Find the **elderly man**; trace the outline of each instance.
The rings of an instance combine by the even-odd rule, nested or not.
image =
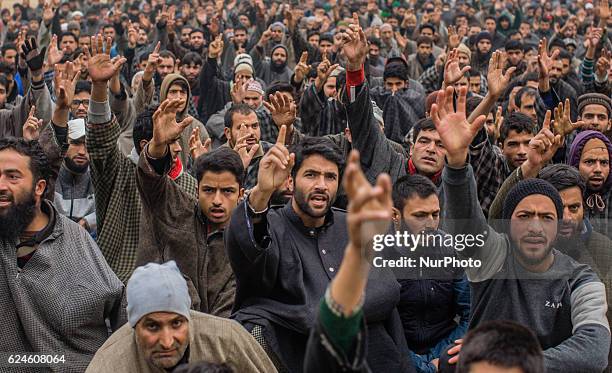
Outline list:
[[[194,362],[203,361],[216,364],[225,364],[237,372],[277,372],[262,349],[252,336],[236,322],[229,320],[190,310],[191,301],[186,283],[174,261],[162,264],[150,263],[136,269],[127,286],[127,308],[129,325],[125,325],[112,335],[104,345],[98,350],[86,372],[91,373],[99,372],[128,373],[134,372],[147,373],[172,371],[177,366]]]

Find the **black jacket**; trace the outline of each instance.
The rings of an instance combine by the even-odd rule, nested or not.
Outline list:
[[[304,355],[310,330],[315,324],[319,301],[323,296],[328,285],[340,266],[348,240],[345,212],[332,208],[326,216],[324,226],[315,229],[305,227],[290,203],[277,209],[269,210],[261,222],[254,225],[249,207],[243,201],[234,211],[225,238],[229,258],[237,280],[236,296],[232,318],[240,322],[249,330],[255,325],[261,325],[265,342],[289,371],[299,372],[303,371]],[[412,365],[396,306],[399,299],[399,285],[390,271],[378,270],[370,273],[363,310],[367,325],[368,365],[376,372],[402,372],[411,371]]]

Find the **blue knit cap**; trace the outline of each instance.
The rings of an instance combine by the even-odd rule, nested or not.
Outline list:
[[[128,319],[130,326],[135,327],[139,320],[148,314],[156,312],[164,312],[175,313],[183,316],[188,319],[191,318],[189,314],[191,302],[186,282],[174,261],[170,261],[164,264],[150,263],[135,269],[127,285],[127,309]]]

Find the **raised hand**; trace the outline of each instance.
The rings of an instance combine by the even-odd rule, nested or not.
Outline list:
[[[242,103],[246,95],[247,89],[248,86],[252,79],[248,80],[243,82],[244,83],[237,82],[232,86],[231,93],[232,101],[235,105],[236,104]]]
[[[106,38],[106,43],[104,43],[104,39],[102,35],[98,33],[97,37],[92,37],[92,41],[91,46],[92,50],[88,65],[88,69],[89,75],[94,83],[99,82],[108,82],[116,73],[126,61],[126,58],[122,57],[116,57],[111,60],[110,53],[112,42],[111,38]]]
[[[600,0],[599,10],[600,24],[605,24],[606,20],[610,17],[610,9],[608,0]]]
[[[433,104],[431,110],[431,117],[436,127],[443,145],[447,152],[447,157],[448,163],[451,167],[460,168],[464,166],[467,158],[468,148],[476,135],[487,119],[484,115],[477,117],[472,123],[468,122],[465,111],[466,105],[467,88],[461,88],[458,93],[457,103],[455,109],[453,103],[453,87],[447,87],[446,90],[442,90],[438,92],[436,103]]]
[[[353,24],[349,24],[349,28],[345,34],[343,34],[343,42],[342,51],[347,60],[346,67],[348,71],[358,71],[363,67],[366,57],[368,49],[368,43],[367,38],[359,24],[357,13],[353,13]]]
[[[138,33],[135,26],[133,25],[131,21],[129,21],[128,24],[128,33],[127,31],[128,37],[128,47],[132,49],[136,47],[137,45],[137,41]]]
[[[307,64],[308,56],[308,52],[304,51],[301,56],[299,62],[296,66],[295,70],[294,71],[294,79],[295,83],[301,83],[305,78],[308,74],[310,72],[311,66]]]
[[[279,187],[285,182],[290,173],[295,161],[295,154],[289,152],[285,145],[285,138],[287,129],[286,126],[281,126],[276,143],[264,156],[260,162],[258,174],[258,179],[256,188],[264,194],[269,196]]]
[[[317,68],[317,76],[314,83],[317,91],[320,91],[331,74],[339,65],[337,64],[331,64],[327,57],[327,54],[325,54],[322,61]]]
[[[22,128],[23,130],[23,135],[24,139],[31,141],[32,140],[38,140],[40,134],[40,130],[43,125],[43,120],[35,117],[36,106],[32,106],[30,110],[29,115],[27,119]]]
[[[370,258],[373,252],[371,243],[375,235],[386,233],[392,216],[391,180],[388,174],[382,174],[378,176],[376,186],[372,186],[367,180],[361,168],[358,151],[353,150],[349,156],[343,179],[343,185],[349,199],[347,219],[347,224],[349,239],[349,247],[359,250],[364,257]]]
[[[176,117],[178,111],[186,102],[180,99],[166,99],[159,107],[153,115],[153,136],[149,150],[149,155],[155,158],[161,158],[166,152],[167,146],[180,137],[184,129],[193,122],[193,117],[188,116],[180,122],[177,122]]]
[[[276,92],[275,94],[269,96],[269,103],[264,101],[263,103],[265,107],[269,110],[272,116],[272,119],[278,128],[285,126],[289,129],[293,124],[296,118],[296,105],[294,102],[290,102],[285,95],[280,92]]]
[[[150,53],[147,62],[143,75],[143,80],[148,82],[152,80],[153,75],[155,72],[158,66],[161,62],[161,58],[159,55],[161,45],[159,41],[155,47],[152,53]]]
[[[258,150],[260,146],[259,144],[253,145],[249,151],[247,141],[252,135],[248,132],[243,122],[239,126],[239,131],[238,138],[234,147],[234,149],[239,155],[243,163],[244,169],[246,170],[250,164],[254,156]]]
[[[493,137],[496,144],[500,136],[500,132],[501,126],[504,120],[504,118],[502,115],[502,107],[498,106],[495,118],[494,126],[493,131]]]
[[[606,76],[610,67],[611,52],[607,51],[603,51],[605,52],[598,58],[596,65],[596,71],[595,69],[596,76],[599,80],[603,80]]]
[[[548,53],[548,46],[547,39],[543,38],[539,43],[538,50],[539,54],[538,55],[538,59],[540,78],[547,78],[551,67],[560,52],[557,48],[550,56]]]
[[[209,46],[208,53],[208,57],[211,58],[218,58],[221,54],[223,51],[224,47],[224,43],[222,37],[223,36],[219,34],[215,39]]]
[[[43,12],[42,16],[44,24],[48,26],[51,22],[55,14],[55,9],[54,9],[50,0],[44,2],[43,8]]]
[[[190,155],[193,160],[197,159],[200,156],[210,151],[211,139],[209,138],[202,144],[200,133],[200,127],[195,127],[192,131],[188,142]]]
[[[445,65],[444,72],[444,84],[447,86],[451,86],[461,79],[471,68],[470,66],[465,66],[462,68],[460,68],[458,55],[459,53],[457,49],[453,49],[448,55]]]
[[[566,136],[578,129],[583,127],[585,124],[582,120],[574,123],[571,121],[570,110],[570,102],[569,98],[566,98],[565,105],[561,102],[559,103],[557,108],[554,108],[554,121],[552,125],[553,129],[554,135],[558,135],[564,138]]]
[[[75,69],[73,62],[67,62],[61,70],[59,65],[55,65],[54,84],[57,94],[56,104],[59,109],[70,109],[73,98],[78,77],[80,71]]]
[[[57,35],[53,35],[51,42],[48,49],[47,56],[47,64],[49,67],[49,69],[53,69],[56,64],[60,63],[64,56],[64,52],[58,48],[58,40]]]
[[[44,64],[44,59],[46,47],[39,51],[37,45],[35,37],[25,41],[21,48],[21,59],[25,60],[31,72],[41,72]]]
[[[272,36],[272,32],[269,28],[262,33],[262,34],[258,43],[259,46],[265,46],[271,38]]]
[[[487,75],[488,91],[493,97],[497,98],[501,96],[506,89],[517,67],[509,67],[505,74],[503,72],[507,59],[507,54],[500,51],[495,51],[492,55],[489,64]]]
[[[452,50],[456,48],[460,45],[461,40],[461,36],[457,33],[457,28],[454,26],[449,26],[448,28],[447,26],[448,38],[448,46],[449,50]]]
[[[525,178],[529,178],[536,177],[538,173],[552,158],[556,152],[563,143],[563,137],[560,135],[555,135],[551,130],[551,113],[549,109],[545,116],[542,129],[540,131],[535,137],[531,139],[527,153],[527,159],[521,166],[521,170]]]

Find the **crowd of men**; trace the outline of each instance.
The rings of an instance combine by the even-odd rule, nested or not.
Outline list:
[[[0,312],[3,316],[0,345],[1,372],[463,372],[612,372],[612,165],[612,19],[608,0],[548,1],[506,0],[216,0],[122,0],[106,3],[96,0],[24,0],[0,11]],[[409,249],[396,242],[375,253],[371,244],[379,235],[426,234],[434,240]],[[377,254],[388,262],[443,260],[477,263],[471,266],[373,267]],[[477,246],[442,237],[482,237]]]

